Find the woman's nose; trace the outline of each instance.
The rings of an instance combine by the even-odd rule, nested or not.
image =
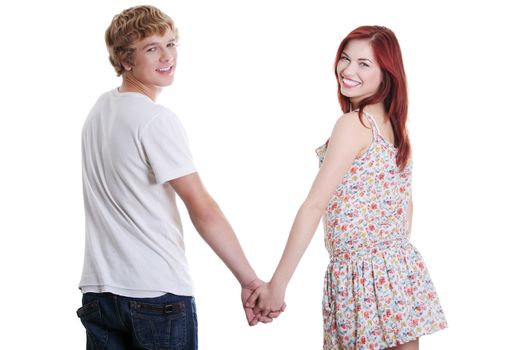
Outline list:
[[[353,76],[355,73],[355,67],[352,62],[350,62],[343,68],[342,73],[345,76]]]

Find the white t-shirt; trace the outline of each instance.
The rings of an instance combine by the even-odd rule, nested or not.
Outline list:
[[[122,93],[115,89],[102,95],[89,113],[82,131],[82,155],[85,216],[85,255],[83,272],[79,287],[84,292],[107,292],[130,297],[154,297],[168,292],[179,295],[193,295],[193,286],[186,257],[181,222],[176,203],[175,192],[167,181],[196,172],[183,127],[178,118],[171,111],[139,93]]]

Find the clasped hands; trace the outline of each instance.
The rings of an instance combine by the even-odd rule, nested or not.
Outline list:
[[[249,284],[242,287],[241,298],[247,321],[250,326],[254,326],[260,322],[264,323],[268,323],[279,316],[285,310],[286,306],[284,302],[284,297],[285,291],[275,286],[270,283],[266,283],[259,279],[256,279]]]

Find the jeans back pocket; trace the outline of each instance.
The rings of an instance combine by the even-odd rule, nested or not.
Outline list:
[[[179,302],[164,304],[151,304],[139,302],[131,302],[131,315],[135,336],[139,343],[146,349],[183,349],[187,342],[186,315],[185,303],[181,301]]]
[[[86,330],[87,335],[88,339],[88,344],[91,344],[95,349],[100,350],[104,349],[108,340],[108,334],[102,318],[102,316],[98,300],[94,300],[94,301],[87,303],[77,310],[77,314]]]

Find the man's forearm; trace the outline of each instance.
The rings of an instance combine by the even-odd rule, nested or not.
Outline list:
[[[201,236],[231,271],[242,285],[245,286],[254,281],[257,277],[253,269],[250,265],[232,228],[224,215],[214,200],[210,197],[206,202],[200,205],[189,212],[192,221],[195,227]]]

